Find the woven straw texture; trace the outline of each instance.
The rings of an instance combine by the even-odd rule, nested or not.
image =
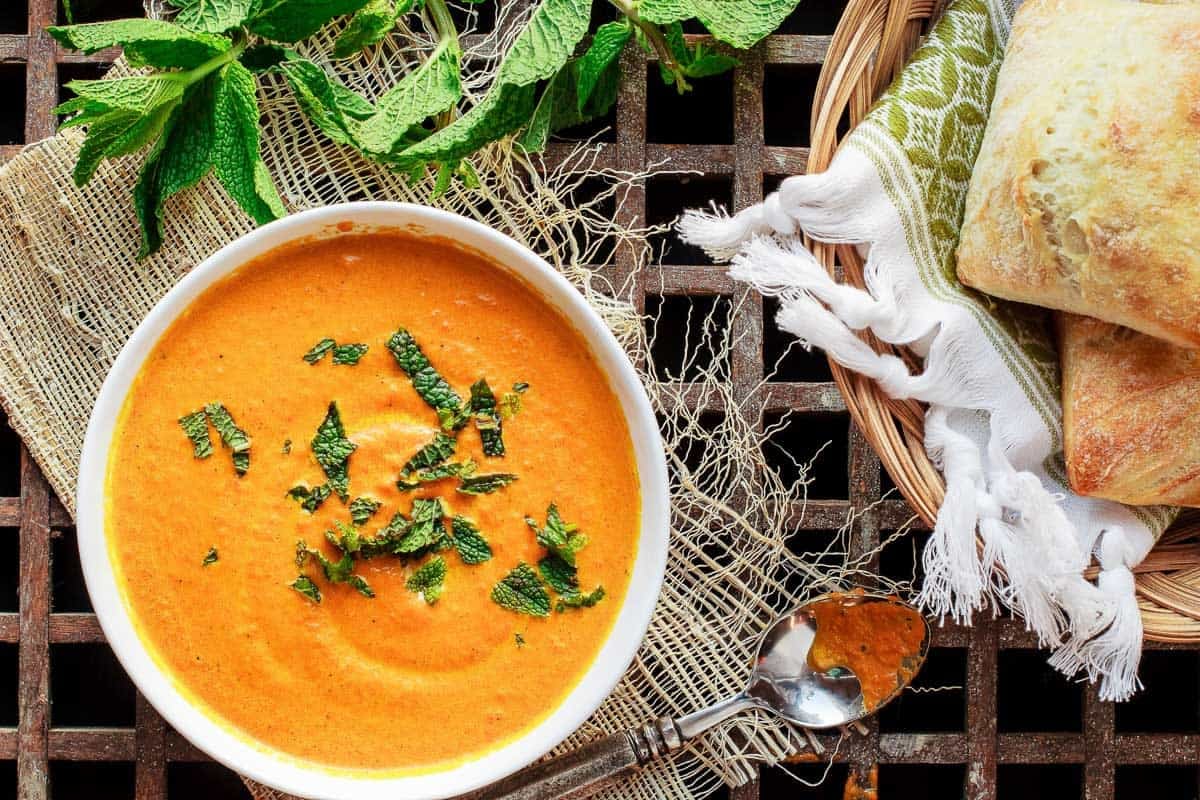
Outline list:
[[[851,0],[834,36],[817,85],[811,124],[811,152],[807,168],[811,174],[826,170],[847,130],[862,120],[879,94],[888,86],[917,45],[921,34],[943,5],[935,0]],[[917,402],[889,398],[875,382],[830,362],[831,369],[853,418],[873,447],[901,493],[927,523],[932,524],[944,494],[944,483],[924,448],[924,408]],[[1194,542],[1200,534],[1200,521],[1195,513],[1186,513],[1166,532],[1150,555],[1137,568],[1137,587],[1146,638],[1160,642],[1200,642],[1200,549]],[[842,275],[855,286],[864,287],[862,257],[854,247],[810,242],[810,248],[828,269]],[[867,337],[876,352],[891,352],[915,364],[913,354]]]

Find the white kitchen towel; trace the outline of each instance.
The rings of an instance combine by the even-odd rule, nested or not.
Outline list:
[[[679,223],[684,239],[731,263],[730,275],[780,299],[779,326],[844,365],[877,381],[890,396],[928,402],[924,446],[946,479],[946,495],[924,555],[925,579],[919,600],[929,612],[967,624],[977,610],[996,611],[1001,603],[1021,615],[1062,671],[1101,680],[1101,697],[1124,700],[1136,690],[1142,631],[1131,568],[1143,559],[1174,515],[1170,508],[1136,508],[1075,495],[1066,487],[1058,367],[1043,313],[986,297],[957,283],[954,253],[972,166],[980,145],[1016,5],[1005,0],[954,0],[897,80],[843,144],[826,172],[789,178],[762,203],[733,215],[691,211]],[[836,282],[802,244],[800,232],[822,242],[856,244],[866,255],[865,290]],[[914,374],[898,357],[878,354],[854,333],[868,329],[881,340],[913,349],[924,358],[924,371]],[[1095,554],[1101,574],[1094,583],[1081,575]]]

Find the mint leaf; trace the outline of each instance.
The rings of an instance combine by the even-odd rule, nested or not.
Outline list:
[[[435,556],[411,574],[406,581],[406,587],[409,591],[420,593],[425,602],[431,605],[435,604],[440,597],[444,589],[444,582],[447,571],[446,561],[440,556]]]
[[[219,559],[219,555],[216,547],[212,545],[202,560],[202,566],[206,567],[216,563]]]
[[[582,608],[595,606],[606,595],[603,586],[598,586],[591,592],[584,594],[580,592],[576,567],[566,562],[559,556],[553,553],[539,560],[539,571],[542,577],[559,596],[556,603],[556,611],[560,613],[569,608]]]
[[[336,341],[330,338],[324,338],[317,343],[306,353],[302,356],[303,360],[310,364],[314,365],[320,361],[326,353],[330,352],[335,347]]]
[[[335,58],[344,58],[383,40],[395,26],[397,12],[391,0],[370,0],[357,11],[335,41],[333,53]]]
[[[298,501],[302,509],[310,513],[314,513],[332,493],[331,486],[327,483],[310,488],[303,485],[297,485],[288,490],[287,496]]]
[[[517,480],[517,475],[510,473],[484,473],[464,476],[460,478],[460,484],[455,490],[460,493],[470,495],[477,495],[488,494],[496,492]]]
[[[330,486],[344,503],[348,498],[348,459],[358,446],[346,438],[344,428],[336,402],[330,402],[327,413],[311,442],[312,449],[315,457],[328,479]]]
[[[163,105],[172,105],[180,100],[188,84],[184,73],[166,72],[104,80],[72,80],[64,86],[78,96],[54,109],[57,113],[64,114],[85,108],[105,113],[116,110],[132,111],[142,116]]]
[[[402,170],[428,163],[454,164],[481,147],[514,131],[527,123],[534,110],[538,82],[552,78],[560,71],[586,33],[590,20],[591,0],[542,0],[502,60],[492,87],[479,103],[452,123],[401,152],[395,162]]]
[[[249,21],[247,27],[253,32],[265,38],[280,42],[293,43],[306,39],[337,16],[353,13],[365,5],[368,0],[261,0],[261,8]]]
[[[281,450],[283,455],[288,455],[291,453],[292,445],[292,440],[288,438],[284,440]]]
[[[216,76],[210,75],[188,89],[181,104],[175,108],[166,124],[164,132],[146,159],[134,189],[134,202],[140,225],[142,244],[138,255],[141,259],[161,247],[163,233],[163,204],[173,195],[193,186],[206,176],[212,168],[212,152],[215,136],[213,107]]]
[[[454,515],[451,526],[454,545],[462,560],[466,564],[472,565],[482,563],[490,559],[493,553],[489,544],[472,521],[460,515]]]
[[[410,520],[401,513],[397,511],[387,525],[382,528],[372,537],[360,537],[359,553],[362,558],[368,559],[387,554],[397,554],[395,548],[408,530],[411,525]]]
[[[313,602],[319,604],[322,599],[321,591],[309,577],[301,575],[289,586],[296,591]]]
[[[349,509],[352,521],[356,525],[363,525],[378,511],[381,506],[381,502],[373,498],[365,496],[361,496],[354,499],[350,504]]]
[[[560,596],[557,601],[555,610],[560,613],[571,608],[586,608],[593,607],[606,596],[606,592],[603,586],[598,586],[591,592],[586,594],[578,593],[568,594]]]
[[[454,462],[442,463],[432,467],[420,470],[412,474],[409,480],[402,478],[396,482],[397,488],[402,491],[414,491],[424,484],[452,478],[457,478],[473,475],[477,467],[473,460],[468,460],[461,462]]]
[[[408,460],[402,469],[401,474],[405,476],[417,471],[433,467],[447,460],[454,454],[456,446],[455,438],[439,431],[434,437],[432,441],[424,446]]]
[[[396,544],[393,553],[404,555],[413,555],[441,545],[446,536],[443,518],[447,511],[439,498],[419,499],[413,501],[411,524]]]
[[[393,163],[401,170],[412,169],[431,162],[452,164],[473,153],[485,145],[515,131],[528,121],[533,109],[537,85],[518,86],[502,85],[492,87],[481,101],[449,125],[401,151]]]
[[[337,144],[357,146],[358,115],[364,112],[372,113],[374,109],[366,100],[338,82],[323,69],[311,61],[299,58],[291,58],[280,63],[277,68],[285,76],[301,110],[325,135]]]
[[[213,426],[217,431],[224,446],[232,451],[232,458],[236,473],[240,476],[244,475],[248,469],[250,461],[250,452],[251,441],[244,431],[236,425],[231,415],[221,403],[215,402],[206,405],[204,410]]]
[[[534,111],[539,82],[556,76],[587,32],[592,10],[591,0],[541,0],[500,64],[491,88],[476,106],[431,136],[401,151],[394,162],[399,169],[411,169],[427,163],[455,164],[486,144],[503,137],[526,124]]]
[[[178,25],[192,30],[211,33],[221,33],[241,25],[251,14],[257,4],[257,0],[167,0],[174,6],[178,8],[179,12],[174,20]]]
[[[216,85],[214,104],[215,139],[212,152],[216,173],[229,194],[249,216],[259,223],[265,223],[282,216],[286,213],[259,153],[259,115],[254,78],[246,67],[235,61],[224,66],[217,73],[220,77]]]
[[[230,39],[188,30],[176,24],[159,20],[139,18],[130,18],[67,26],[50,26],[45,30],[64,47],[90,54],[109,47],[120,46],[130,65],[136,67],[174,68],[189,69],[194,68],[228,51],[231,45]]]
[[[484,455],[491,457],[501,457],[505,454],[500,417],[497,411],[495,396],[486,380],[480,378],[470,389],[470,401],[476,427],[480,432]]]
[[[63,123],[62,128],[87,124],[89,130],[80,150],[73,176],[77,185],[82,186],[88,182],[102,160],[135,152],[159,136],[183,95],[186,84],[175,72],[166,74],[97,81],[71,81],[66,85],[78,96],[55,108],[57,114],[81,113]]]
[[[552,589],[559,595],[569,595],[577,593],[579,585],[576,567],[567,563],[557,555],[552,554],[546,556],[539,560],[538,565],[541,576]]]
[[[619,57],[632,33],[632,28],[627,20],[605,23],[597,29],[588,48],[577,63],[576,74],[576,102],[578,111],[583,112],[601,79],[617,64],[619,70]]]
[[[493,587],[490,596],[493,601],[502,607],[515,612],[537,617],[547,617],[550,613],[550,598],[534,569],[522,561]]]
[[[400,328],[387,340],[387,347],[400,367],[409,377],[419,396],[434,409],[457,409],[461,403],[461,399],[434,367],[410,333],[406,329]]]
[[[193,454],[195,459],[203,459],[209,457],[213,452],[213,448],[209,433],[206,414],[203,409],[180,417],[178,422],[193,446]]]
[[[354,344],[339,345],[333,349],[332,363],[335,365],[356,365],[368,350],[368,345],[360,343]]]
[[[425,119],[453,107],[462,95],[458,43],[448,40],[438,46],[418,68],[408,73],[377,100],[375,113],[364,121],[358,133],[361,147],[369,153],[383,156],[393,154],[399,146],[409,144],[404,140],[414,126],[419,126]]]
[[[724,73],[738,66],[739,62],[734,58],[708,49],[702,44],[697,44],[690,54],[690,61],[684,68],[685,73],[688,77],[699,78],[711,76]]]
[[[535,533],[537,542],[572,567],[576,567],[576,555],[589,541],[584,534],[578,532],[578,525],[563,522],[555,503],[551,503],[547,510],[547,518],[545,527],[539,527],[536,521],[529,517],[525,518],[526,523]]]
[[[527,24],[506,54],[497,72],[496,83],[504,85],[524,86],[552,78],[564,65],[587,32],[591,14],[591,0],[543,0],[531,15]]]
[[[638,5],[638,15],[645,21],[661,25],[696,17],[714,37],[740,49],[748,49],[776,29],[799,4],[799,0],[747,0],[743,2],[730,2],[726,0],[641,0]]]
[[[347,582],[363,596],[372,599],[376,596],[373,590],[369,585],[365,578],[357,574],[353,574],[348,577]]]

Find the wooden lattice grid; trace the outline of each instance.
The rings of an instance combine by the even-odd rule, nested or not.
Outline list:
[[[877,765],[880,796],[892,798],[1158,798],[1169,800],[1200,797],[1200,648],[1152,645],[1142,671],[1150,689],[1122,708],[1099,702],[1095,689],[1066,681],[1050,672],[1021,623],[1003,618],[967,628],[939,627],[929,663],[919,683],[946,691],[907,694],[868,725],[869,734],[842,743],[828,781],[815,789],[797,783],[780,768],[763,769],[759,781],[729,793],[736,798],[840,797],[851,773],[861,783]],[[70,521],[25,450],[6,428],[0,436],[0,527],[10,535],[0,537],[0,798],[134,797],[149,800],[245,796],[238,780],[173,732],[134,689],[115,662],[85,596]],[[804,171],[812,89],[843,1],[806,0],[779,31],[745,57],[732,75],[697,83],[697,96],[679,101],[661,86],[645,56],[631,48],[623,57],[623,85],[602,161],[631,171],[661,162],[704,175],[660,177],[627,195],[619,212],[634,222],[667,220],[684,207],[715,197],[739,208],[758,201],[784,176]],[[737,337],[729,368],[742,408],[769,421],[790,413],[790,421],[776,442],[806,456],[827,439],[805,514],[796,513],[796,549],[821,549],[852,511],[872,505],[890,486],[864,438],[849,424],[841,398],[819,359],[787,348],[787,337],[774,328],[770,305],[730,281],[723,271],[676,242],[669,242],[664,263],[638,276],[636,298],[662,311],[659,332],[669,348],[673,304],[691,302],[726,308]],[[63,14],[54,0],[2,0],[0,10],[0,102],[0,162],[55,130],[51,110],[66,79],[97,76],[116,54],[108,51],[89,56],[65,53],[42,31]],[[851,550],[863,554],[912,516],[903,502],[889,497],[855,521]],[[138,0],[75,0],[80,22],[138,14]],[[875,564],[887,574],[910,575],[917,549],[906,539],[890,545]],[[821,776],[823,764],[798,762],[786,770],[809,781]],[[622,269],[632,269],[627,254],[617,254]]]

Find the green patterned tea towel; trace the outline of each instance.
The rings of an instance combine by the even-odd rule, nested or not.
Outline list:
[[[891,396],[928,402],[924,446],[946,478],[946,495],[924,555],[925,580],[919,599],[928,612],[967,624],[975,611],[1007,606],[1022,616],[1062,671],[1101,680],[1101,697],[1123,700],[1136,690],[1142,635],[1131,567],[1143,559],[1172,517],[1170,508],[1137,509],[1073,494],[1066,486],[1057,360],[1041,314],[983,296],[957,283],[954,254],[972,167],[981,142],[1015,7],[1006,0],[954,0],[910,63],[862,124],[847,138],[826,173],[789,178],[761,204],[734,215],[688,212],[679,225],[685,239],[732,263],[730,275],[780,299],[779,326],[827,353],[839,363],[874,379]],[[857,244],[867,253],[864,290],[835,282],[800,242],[799,230],[822,242]],[[915,375],[897,356],[876,354],[854,331],[868,330],[886,342],[909,347],[924,358],[924,371]],[[1095,554],[1103,569],[1095,584],[1081,576]]]

